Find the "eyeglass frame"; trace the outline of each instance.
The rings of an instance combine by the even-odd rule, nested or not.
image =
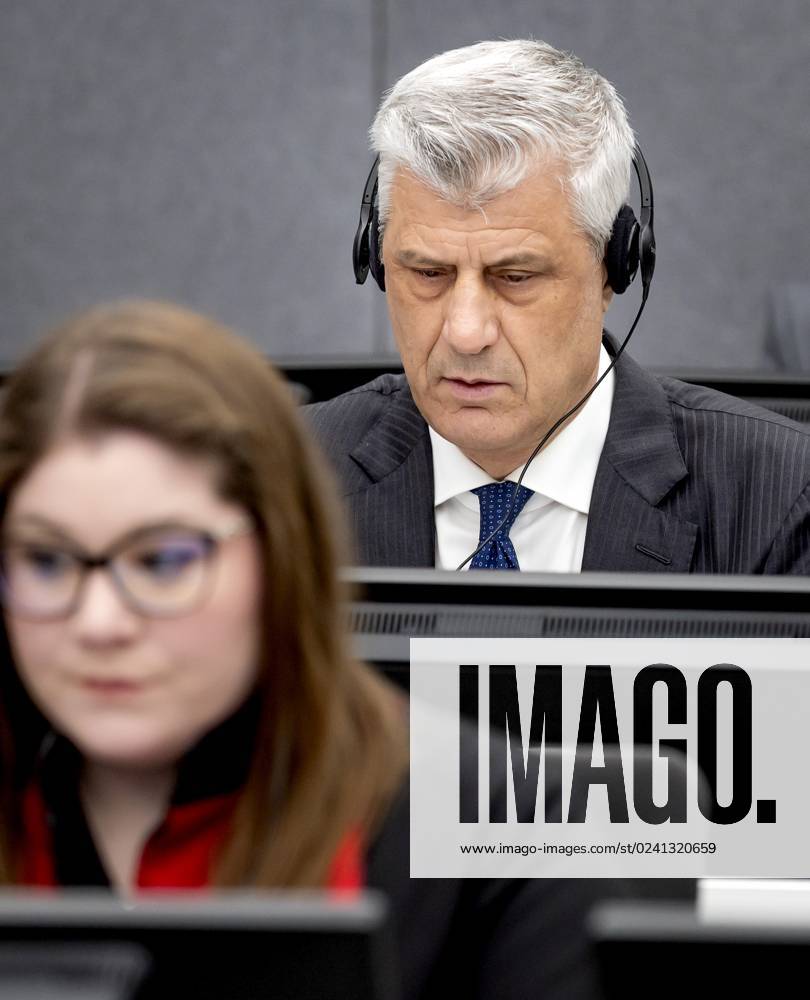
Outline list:
[[[53,622],[66,620],[73,616],[79,609],[88,577],[95,570],[104,569],[112,582],[120,599],[129,610],[147,619],[164,619],[179,618],[198,610],[210,594],[214,576],[210,569],[193,602],[181,609],[162,612],[143,605],[130,593],[125,582],[116,571],[115,558],[141,538],[155,533],[177,531],[192,534],[201,539],[206,547],[203,557],[209,566],[217,554],[220,544],[233,538],[251,534],[257,529],[254,522],[246,516],[222,529],[201,528],[178,522],[169,522],[142,526],[127,533],[105,551],[94,556],[69,548],[60,548],[58,544],[3,540],[0,544],[0,603],[11,614],[21,619],[34,622]],[[57,613],[38,614],[25,611],[14,605],[3,565],[3,555],[8,548],[37,544],[74,559],[80,572],[74,593],[67,607]]]

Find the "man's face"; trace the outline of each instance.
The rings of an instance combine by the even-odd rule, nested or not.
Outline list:
[[[572,223],[568,199],[557,170],[544,165],[514,189],[488,202],[482,210],[461,208],[448,203],[404,169],[395,174],[383,244],[388,305],[394,334],[417,406],[429,424],[495,478],[501,478],[523,463],[554,421],[579,400],[592,385],[597,371],[603,316],[611,298],[603,264],[595,259],[591,245]]]

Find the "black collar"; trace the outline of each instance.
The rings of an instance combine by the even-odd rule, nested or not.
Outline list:
[[[42,794],[47,820],[52,836],[56,881],[61,885],[109,886],[110,882],[99,856],[85,817],[79,794],[81,755],[69,740],[52,732],[44,740],[39,759],[36,777]],[[254,696],[232,715],[202,738],[182,759],[169,808],[174,809],[210,798],[236,792],[244,785],[250,765],[259,718],[259,700]]]

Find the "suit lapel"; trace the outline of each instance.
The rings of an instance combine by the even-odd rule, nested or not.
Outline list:
[[[608,433],[597,470],[591,501],[582,567],[583,571],[689,571],[698,527],[658,506],[688,473],[676,439],[669,401],[659,383],[625,354],[617,364],[613,406]],[[382,417],[352,451],[351,457],[371,482],[347,496],[354,519],[354,534],[361,547],[357,560],[364,565],[435,566],[434,492],[432,455],[427,427],[413,400],[408,384],[401,376],[401,388],[391,394],[391,400]]]
[[[366,565],[431,566],[435,564],[434,548],[435,536],[433,501],[434,494],[432,452],[426,423],[417,409],[406,381],[402,376],[402,388],[391,395],[391,402],[380,419],[351,453],[351,457],[370,479],[370,484],[348,496],[355,522],[355,536],[361,544],[360,561]]]
[[[596,474],[589,515],[582,569],[610,571],[654,571],[689,572],[698,526],[660,508],[661,502],[688,473],[677,442],[669,401],[656,379],[624,354],[617,365],[613,407],[607,436]]]

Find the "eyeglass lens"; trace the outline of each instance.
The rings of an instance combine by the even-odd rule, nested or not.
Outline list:
[[[215,543],[210,536],[188,530],[163,530],[141,537],[121,549],[107,560],[107,566],[123,596],[139,610],[157,615],[177,613],[191,608],[204,592],[210,559]],[[73,610],[88,568],[85,560],[50,543],[22,541],[7,544],[2,550],[2,576],[5,601],[12,610],[38,617],[55,617],[68,614]]]

